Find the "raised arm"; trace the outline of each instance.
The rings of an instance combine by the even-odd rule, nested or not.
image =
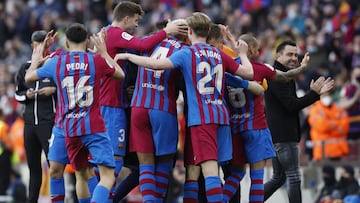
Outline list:
[[[173,64],[168,58],[156,59],[150,57],[140,56],[134,54],[126,53],[120,53],[115,56],[114,60],[128,60],[135,64],[136,64],[143,67],[152,69],[157,70],[162,70],[174,68],[174,66]]]
[[[247,56],[247,53],[248,47],[245,41],[241,40],[238,40],[236,44],[236,51],[241,61],[241,64],[239,64],[239,67],[235,74],[236,74],[244,78],[245,79],[252,79],[254,74],[253,68],[250,61]]]
[[[94,44],[96,52],[102,56],[110,66],[115,68],[116,70],[112,77],[120,80],[124,78],[125,77],[125,73],[124,72],[117,62],[109,55],[106,48],[105,39],[105,30],[103,29],[99,34],[95,34],[91,36],[91,39]]]
[[[284,82],[286,82],[294,78],[306,70],[308,62],[310,58],[309,53],[305,53],[304,57],[301,63],[300,67],[294,69],[288,70],[290,71],[285,72],[278,70],[276,70],[276,75],[274,80]]]
[[[39,79],[39,78],[36,73],[36,69],[45,61],[47,57],[44,58],[43,56],[43,52],[45,47],[45,44],[44,43],[40,43],[34,47],[33,50],[31,61],[31,64],[27,71],[25,75],[25,81],[26,83],[30,83],[35,81]]]

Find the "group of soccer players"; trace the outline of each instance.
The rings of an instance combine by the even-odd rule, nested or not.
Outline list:
[[[305,56],[300,68],[285,73],[249,59],[256,59],[259,44],[254,37],[245,35],[238,40],[234,38],[226,27],[214,25],[206,14],[197,12],[184,19],[169,21],[166,26],[155,34],[142,38],[130,35],[138,25],[138,19],[144,14],[140,5],[126,1],[118,4],[113,11],[113,23],[90,38],[95,47],[87,52],[88,33],[84,25],[76,23],[69,25],[66,31],[66,43],[68,50],[57,51],[50,56],[44,56],[44,51],[56,34],[50,31],[44,42],[34,48],[31,65],[24,79],[29,82],[44,78],[52,78],[57,84],[57,107],[56,118],[49,150],[50,170],[50,190],[52,202],[64,202],[64,181],[62,177],[65,164],[69,163],[76,171],[76,190],[79,202],[110,202],[118,174],[123,166],[126,151],[136,152],[139,163],[139,183],[144,202],[163,202],[166,196],[170,172],[174,165],[174,158],[177,150],[178,134],[178,126],[176,106],[180,83],[179,78],[183,78],[186,104],[187,131],[185,149],[186,182],[184,188],[184,202],[198,202],[199,187],[197,183],[201,171],[204,177],[207,202],[228,202],[235,193],[244,174],[245,163],[249,162],[251,167],[250,202],[263,202],[263,179],[265,160],[275,156],[269,131],[266,123],[261,94],[265,90],[260,84],[265,79],[287,80],[303,71],[309,57]],[[130,102],[125,88],[129,61],[139,66],[133,95]],[[219,176],[219,165],[231,160],[231,172],[223,185]],[[223,36],[232,46],[235,60],[221,49]],[[131,106],[131,117],[127,118],[126,109]],[[214,33],[221,33],[211,39]],[[127,128],[130,120],[130,134]],[[129,141],[129,150],[125,148]]]

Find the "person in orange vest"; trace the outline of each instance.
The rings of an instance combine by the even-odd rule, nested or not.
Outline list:
[[[349,129],[349,118],[346,111],[342,108],[339,107],[333,102],[330,94],[321,95],[320,100],[313,104],[310,109],[308,121],[310,125],[310,136],[313,143],[313,156],[314,160],[320,160],[325,158],[337,160],[349,153],[349,147],[347,141],[347,136]]]

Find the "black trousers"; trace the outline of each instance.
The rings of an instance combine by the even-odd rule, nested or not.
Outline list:
[[[42,171],[41,154],[43,149],[47,157],[49,146],[49,140],[51,136],[53,124],[31,125],[25,124],[24,129],[24,143],[27,160],[28,165],[30,174],[29,189],[29,203],[38,203],[39,191],[41,186],[42,178]]]
[[[10,183],[11,165],[11,152],[7,149],[4,144],[0,142],[0,165],[0,195],[5,195]]]

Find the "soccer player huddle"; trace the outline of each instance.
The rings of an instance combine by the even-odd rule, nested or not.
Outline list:
[[[164,202],[167,191],[170,173],[173,167],[178,143],[178,125],[176,103],[182,81],[185,85],[184,94],[186,106],[187,129],[184,161],[186,169],[186,181],[184,187],[184,202],[198,202],[198,179],[201,173],[204,177],[207,202],[228,202],[234,196],[245,173],[245,166],[249,162],[251,183],[249,198],[250,202],[264,202],[264,187],[263,180],[265,160],[276,156],[264,113],[263,94],[265,90],[262,85],[263,79],[288,81],[305,70],[309,56],[306,54],[299,68],[284,72],[255,61],[258,53],[259,45],[254,37],[246,34],[236,41],[226,26],[213,24],[206,14],[199,12],[193,13],[185,19],[178,19],[167,22],[166,26],[154,34],[141,38],[132,35],[133,31],[138,25],[138,19],[144,14],[140,5],[126,1],[118,4],[113,11],[113,23],[90,37],[94,48],[88,48],[88,32],[84,25],[77,23],[69,25],[66,30],[66,42],[67,50],[60,50],[48,56],[43,55],[57,33],[49,32],[42,43],[34,48],[31,65],[24,77],[27,83],[46,78],[51,78],[56,82],[57,90],[56,119],[49,148],[50,174],[50,190],[52,202],[64,202],[65,190],[62,176],[65,165],[70,163],[76,172],[76,190],[79,202],[111,202],[116,194],[115,183],[128,151],[136,153],[138,159],[139,181],[143,202]],[[132,97],[129,99],[126,85],[130,62],[138,65],[137,75]],[[227,174],[222,183],[219,173],[219,166],[228,163],[231,172]],[[227,41],[232,51],[233,57],[223,51],[223,38]],[[131,107],[130,116],[125,110]],[[322,82],[332,83],[328,79]]]

